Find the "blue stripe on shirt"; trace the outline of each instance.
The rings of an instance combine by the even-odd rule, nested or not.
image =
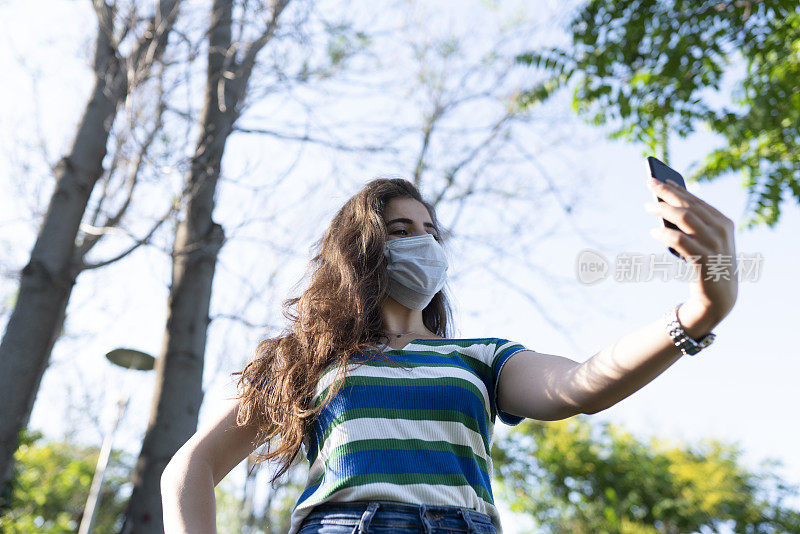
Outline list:
[[[475,420],[482,434],[487,434],[484,402],[477,398],[473,392],[457,386],[444,385],[440,386],[412,386],[366,385],[350,385],[342,388],[326,407],[318,415],[314,424],[318,437],[317,442],[321,441],[325,431],[334,420],[348,409],[371,408],[376,410],[374,417],[381,417],[380,411],[393,409],[446,410],[459,412]]]
[[[450,451],[434,451],[421,449],[407,450],[373,450],[352,452],[338,456],[330,461],[326,469],[326,476],[331,475],[325,482],[333,482],[338,479],[365,473],[408,474],[463,475],[469,485],[482,487],[491,495],[491,485],[488,474],[483,471],[474,459],[459,456]],[[424,483],[425,479],[421,476],[420,483]]]

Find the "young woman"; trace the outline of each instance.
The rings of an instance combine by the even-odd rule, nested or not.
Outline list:
[[[293,511],[290,534],[370,532],[502,532],[491,489],[492,462],[489,454],[495,418],[513,426],[526,417],[553,421],[581,413],[592,414],[608,408],[647,384],[684,354],[693,354],[714,339],[711,330],[730,312],[738,294],[734,259],[727,276],[706,276],[712,255],[735,256],[733,223],[719,211],[683,189],[653,181],[649,185],[664,202],[650,205],[648,210],[678,225],[681,231],[660,228],[656,237],[701,267],[684,304],[604,348],[582,364],[562,356],[536,352],[507,339],[491,337],[449,339],[449,308],[443,291],[448,265],[435,212],[409,181],[382,178],[369,183],[340,209],[323,237],[310,267],[312,275],[307,291],[284,304],[291,326],[281,335],[260,343],[255,357],[240,374],[237,399],[219,421],[194,435],[177,453],[163,472],[162,489],[166,533],[215,532],[214,485],[264,442],[268,444],[263,460],[277,459],[281,475],[302,450],[310,465],[306,486]]]

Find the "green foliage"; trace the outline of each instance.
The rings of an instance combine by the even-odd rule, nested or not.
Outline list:
[[[23,430],[15,457],[15,476],[5,492],[0,517],[0,531],[4,534],[63,534],[77,532],[90,489],[99,453],[99,449],[78,447],[72,444],[57,442],[45,443],[41,433]],[[288,531],[292,509],[304,486],[301,480],[303,473],[296,464],[272,489],[266,508],[251,518],[245,517],[242,503],[230,479],[226,478],[215,489],[217,530],[221,534],[278,534]],[[120,530],[130,491],[124,491],[134,459],[113,450],[106,470],[93,530],[95,534],[116,534]]]
[[[258,502],[263,506],[263,510],[254,510],[252,517],[247,517],[243,501],[239,496],[228,478],[224,479],[215,489],[217,533],[222,534],[280,534],[289,531],[291,515],[295,504],[305,486],[303,476],[308,469],[299,469],[299,463],[295,462],[288,472],[271,486],[265,503]]]
[[[214,489],[216,509],[216,524],[218,534],[230,534],[247,532],[245,524],[246,519],[243,513],[243,508],[242,501],[236,496],[228,478],[219,483]]]
[[[6,490],[4,504],[0,512],[0,531],[4,534],[63,534],[77,532],[90,489],[99,453],[98,449],[77,447],[73,444],[57,442],[45,443],[41,433],[23,430],[15,457],[15,477]],[[222,481],[215,489],[217,531],[221,534],[278,534],[288,531],[292,509],[304,486],[300,479],[303,474],[296,465],[275,486],[268,498],[267,509],[251,518],[244,517],[242,502],[229,478]],[[130,491],[124,491],[134,459],[113,450],[106,470],[93,530],[95,534],[116,534],[120,530]]]
[[[295,505],[303,490],[306,485],[296,480],[289,480],[283,484],[280,488],[276,488],[276,491],[270,505],[271,532],[274,534],[288,532],[291,521],[291,515]]]
[[[781,199],[786,190],[800,203],[800,81],[800,6],[796,0],[755,1],[685,0],[593,0],[581,7],[569,26],[573,46],[568,50],[554,48],[520,55],[517,61],[537,67],[546,73],[545,79],[520,96],[519,104],[526,107],[542,101],[573,82],[573,108],[594,124],[610,127],[611,136],[644,143],[650,153],[668,159],[667,141],[669,133],[685,137],[704,124],[723,139],[725,145],[711,153],[693,169],[690,180],[709,180],[730,172],[742,172],[750,203],[748,226],[759,224],[773,225],[779,220]],[[720,95],[723,76],[732,64],[743,62],[747,70],[730,94]],[[727,104],[711,106],[720,96]]]
[[[335,69],[344,67],[347,60],[366,49],[372,45],[372,40],[370,36],[362,32],[353,30],[352,26],[348,23],[340,23],[326,25],[327,43],[327,54],[330,65],[330,71],[325,74],[330,76]]]
[[[741,452],[737,447],[713,441],[687,446],[656,439],[644,443],[620,428],[609,424],[592,426],[584,418],[575,418],[549,423],[526,420],[492,448],[496,479],[513,511],[530,514],[541,527],[541,532],[560,533],[658,533],[712,531],[717,532],[724,526],[737,533],[800,532],[800,512],[784,506],[784,500],[796,495],[797,488],[787,485],[765,465],[760,472],[751,472],[741,464]]]
[[[11,485],[9,502],[4,506],[0,520],[0,530],[5,534],[27,534],[32,532],[52,534],[73,533],[77,530],[89,492],[99,453],[99,449],[88,449],[61,442],[44,443],[42,433],[22,431],[20,439],[20,446],[15,454],[15,475]],[[122,466],[123,460],[119,451],[112,451],[104,481],[93,530],[96,534],[117,532],[121,524],[121,517],[127,502],[127,496],[120,495],[129,468]]]

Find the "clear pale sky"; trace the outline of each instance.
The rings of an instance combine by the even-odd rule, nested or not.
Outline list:
[[[665,248],[647,233],[657,222],[642,206],[650,199],[641,147],[603,139],[597,131],[575,122],[585,144],[565,150],[581,201],[564,232],[541,242],[535,249],[536,263],[560,278],[556,287],[507,261],[495,268],[538,297],[545,312],[505,285],[491,283],[477,270],[458,278],[451,287],[457,312],[458,335],[463,337],[496,336],[516,340],[537,351],[583,359],[627,333],[657,318],[666,308],[687,298],[687,284],[678,281],[625,283],[609,280],[590,286],[579,284],[574,272],[578,252],[591,247],[612,260],[618,253],[661,253]],[[737,252],[764,256],[759,280],[742,282],[736,308],[716,329],[715,345],[693,358],[684,358],[636,395],[593,417],[619,423],[642,436],[656,435],[681,440],[716,438],[740,443],[751,465],[769,457],[783,461],[785,478],[800,484],[800,428],[798,424],[800,353],[796,346],[800,289],[798,282],[800,210],[789,197],[776,229],[737,230]],[[54,0],[33,3],[19,0],[0,2],[0,143],[0,242],[5,267],[22,268],[35,236],[35,229],[17,219],[23,215],[10,174],[21,172],[15,145],[35,143],[31,114],[38,100],[51,157],[61,155],[69,143],[92,82],[78,50],[91,44],[95,25],[87,3]],[[80,277],[66,328],[70,337],[56,347],[33,412],[32,425],[60,438],[73,422],[80,421],[79,438],[98,446],[111,417],[111,403],[123,377],[101,357],[114,346],[132,346],[156,355],[160,351],[169,272],[163,253],[145,249],[131,256],[130,262]],[[352,162],[340,165],[352,177],[328,186],[331,195],[309,206],[310,220],[292,239],[298,257],[282,272],[264,317],[277,317],[280,302],[303,273],[305,253],[344,200],[377,172],[402,172],[382,162],[360,166]],[[215,415],[234,391],[231,374],[251,356],[258,333],[227,337],[228,325],[211,323],[201,425]],[[115,445],[135,454],[146,426],[154,382],[152,374],[133,377],[134,396]],[[735,220],[743,221],[745,198],[740,176],[726,176],[712,183],[692,186],[690,190]],[[238,294],[234,282],[225,282],[230,264],[272,261],[270,254],[237,245],[224,249],[211,308],[222,309]],[[673,140],[672,165],[681,172],[716,144],[712,136],[702,132],[687,140]],[[269,148],[269,141],[239,138],[230,141],[225,161],[230,176],[245,173],[253,164],[253,148]],[[216,218],[225,225],[244,202],[241,191],[221,193]],[[33,167],[24,190],[47,200],[51,186],[41,165]],[[102,410],[102,420],[93,422],[77,410],[63,407],[66,394]],[[305,185],[299,179],[282,189],[287,203],[302,200]],[[454,261],[469,263],[469,243],[458,243]],[[42,74],[36,93],[21,63],[24,59],[28,69]],[[453,22],[482,10],[480,2],[465,11],[453,10]],[[293,229],[303,218],[295,213],[280,223]],[[15,288],[12,280],[1,280],[2,298]],[[551,105],[566,118],[569,113],[562,98]],[[565,334],[544,319],[543,312],[564,326]],[[266,161],[255,157],[255,168],[270,172]],[[125,281],[128,288],[106,286]],[[510,520],[504,521],[509,532],[515,532]],[[556,209],[548,216],[564,218]]]

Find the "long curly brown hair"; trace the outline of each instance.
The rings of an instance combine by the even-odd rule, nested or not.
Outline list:
[[[388,281],[384,248],[388,237],[383,210],[390,199],[401,197],[413,198],[426,206],[434,224],[439,227],[433,206],[423,200],[417,188],[406,179],[374,179],[346,202],[333,219],[321,240],[315,244],[316,253],[307,268],[312,274],[309,286],[300,297],[290,298],[283,302],[283,314],[291,323],[279,336],[261,341],[253,358],[238,375],[237,398],[241,399],[237,416],[237,426],[257,426],[256,444],[266,441],[266,454],[257,454],[256,463],[276,458],[279,466],[273,477],[273,482],[286,472],[299,453],[305,435],[315,416],[337,393],[338,387],[331,387],[323,401],[312,407],[311,403],[320,375],[333,364],[338,366],[335,383],[341,386],[351,355],[368,350],[380,357],[387,358],[376,342],[385,339],[381,307]],[[431,331],[446,338],[451,310],[444,292],[440,290],[422,312],[423,324]]]

